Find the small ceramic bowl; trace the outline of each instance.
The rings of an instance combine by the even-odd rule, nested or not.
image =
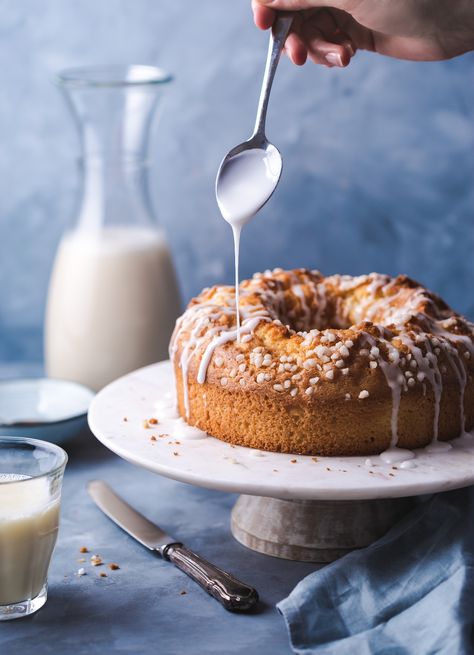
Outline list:
[[[64,380],[44,378],[36,379],[14,379],[0,381],[0,436],[25,436],[40,439],[54,443],[61,443],[70,439],[80,433],[87,425],[87,412],[91,401],[95,394],[87,388],[77,383]]]

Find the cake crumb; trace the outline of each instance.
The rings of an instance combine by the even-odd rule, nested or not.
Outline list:
[[[79,548],[79,552],[82,553],[87,553],[89,552],[87,547],[83,546]]]
[[[155,442],[157,441],[157,439],[155,435],[153,435],[150,437],[150,441]]]
[[[159,421],[155,418],[149,418],[148,421],[149,425],[157,425]]]
[[[128,418],[127,417],[123,417],[123,422],[128,422]]]
[[[184,590],[180,592],[180,595],[187,595],[187,592]]]
[[[107,576],[108,575],[104,572],[100,572],[99,576],[102,578],[106,578]]]
[[[313,460],[311,461],[318,462],[318,458],[316,457],[312,457],[311,459]]]
[[[80,567],[82,568],[79,568],[76,574],[76,575],[80,577],[86,575],[88,575],[87,574],[84,568]]]
[[[293,459],[289,461],[291,461],[291,463],[297,463],[297,459]]]
[[[119,570],[120,568],[120,566],[118,564],[114,563],[110,563],[107,565],[110,570]]]
[[[278,472],[278,469],[273,469],[273,472]]]
[[[102,558],[98,555],[92,555],[90,559],[92,565],[95,566],[99,566],[103,564],[103,562]]]
[[[82,563],[86,562],[86,558],[78,558],[77,561],[78,563]]]
[[[179,453],[176,451],[174,451],[173,454],[175,456],[179,456]]]

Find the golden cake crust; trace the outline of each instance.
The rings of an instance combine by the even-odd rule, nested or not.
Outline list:
[[[242,340],[236,341],[234,287],[216,287],[202,291],[178,322],[172,341],[171,354],[175,369],[179,412],[186,421],[227,442],[264,450],[313,455],[368,455],[378,453],[393,445],[409,448],[424,447],[434,439],[449,440],[474,426],[473,325],[456,314],[438,297],[403,275],[396,278],[375,274],[353,278],[339,275],[324,278],[319,272],[305,270],[285,271],[277,270],[257,275],[241,284]]]

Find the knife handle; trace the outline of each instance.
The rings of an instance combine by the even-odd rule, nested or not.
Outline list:
[[[199,556],[180,543],[172,543],[161,549],[162,556],[170,561],[195,581],[208,593],[216,599],[228,610],[234,612],[247,611],[255,607],[258,601],[258,594],[255,589],[237,579]]]

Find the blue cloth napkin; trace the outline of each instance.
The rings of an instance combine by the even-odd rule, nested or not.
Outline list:
[[[466,489],[436,495],[420,503],[382,538],[367,548],[352,553],[303,579],[286,599],[277,606],[287,622],[292,649],[297,653],[307,655],[468,655],[474,653],[473,637],[474,609],[474,486]]]

